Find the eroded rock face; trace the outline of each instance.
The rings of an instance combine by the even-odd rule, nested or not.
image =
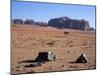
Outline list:
[[[55,18],[48,21],[48,25],[54,27],[63,29],[61,28],[64,28],[67,29],[65,28],[72,29],[84,30],[88,30],[90,28],[89,23],[87,20],[86,22],[83,18],[82,20],[72,19],[68,17],[61,17],[59,18]]]

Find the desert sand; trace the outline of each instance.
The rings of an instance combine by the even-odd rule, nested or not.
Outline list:
[[[33,25],[16,25],[18,24],[11,26],[11,34],[12,32],[11,38],[12,36],[11,45],[12,43],[12,48],[11,53],[12,51],[11,59],[12,57],[11,64],[11,73],[14,74],[19,74],[26,73],[24,74],[31,73],[45,72],[62,71],[67,71],[80,70],[95,69],[96,67],[96,50],[95,46],[96,44],[96,40],[95,31],[84,31],[68,29],[59,29],[51,27],[42,27]],[[40,66],[34,67],[26,67],[24,66],[33,62],[29,62],[19,63],[22,61],[33,60],[37,57],[39,52],[43,52],[45,51],[51,51],[55,53],[57,57],[58,58],[54,61],[46,62]],[[71,63],[73,62],[79,57],[81,53],[85,53],[86,57],[87,57],[88,61],[87,63]],[[68,32],[68,34],[64,34],[64,31]]]

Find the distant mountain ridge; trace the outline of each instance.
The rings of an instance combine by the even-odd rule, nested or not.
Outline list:
[[[47,22],[49,23],[41,22],[35,22],[35,21],[31,19],[26,19],[28,20],[24,21],[20,19],[16,19],[12,20],[12,23],[15,24],[25,24],[34,25],[46,27],[49,26],[61,29],[70,29],[83,30],[94,30],[94,28],[91,28],[88,21],[87,21],[83,19],[78,19],[80,20],[76,19],[72,19],[66,16],[62,17],[60,17],[51,19]]]

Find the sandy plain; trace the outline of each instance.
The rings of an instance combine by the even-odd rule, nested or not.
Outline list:
[[[16,25],[18,24],[11,26],[11,31],[12,35],[11,36],[12,38],[11,43],[12,47],[11,54],[12,52],[11,59],[12,57],[11,64],[11,73],[14,74],[19,74],[26,73],[24,74],[31,73],[45,72],[62,71],[67,71],[80,70],[95,69],[96,67],[96,40],[95,31],[84,31],[68,29],[59,29],[51,27],[43,27],[32,25],[34,26],[28,25]],[[25,67],[25,65],[28,65],[32,63],[31,61],[27,62],[19,63],[22,61],[35,60],[35,59],[38,55],[39,52],[43,52],[45,51],[51,51],[55,53],[57,57],[58,58],[54,61],[46,62],[40,66],[34,67]],[[81,53],[85,53],[86,57],[88,58],[88,62],[86,63],[71,63],[73,62],[79,57]],[[68,34],[64,34],[64,32],[68,32]]]

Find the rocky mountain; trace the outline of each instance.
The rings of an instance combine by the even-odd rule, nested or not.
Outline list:
[[[48,21],[48,25],[54,27],[62,29],[64,28],[64,29],[68,28],[69,29],[75,29],[82,30],[86,30],[90,29],[89,22],[83,19],[80,20],[76,19],[72,19],[68,17],[61,17],[57,18],[51,19]]]

